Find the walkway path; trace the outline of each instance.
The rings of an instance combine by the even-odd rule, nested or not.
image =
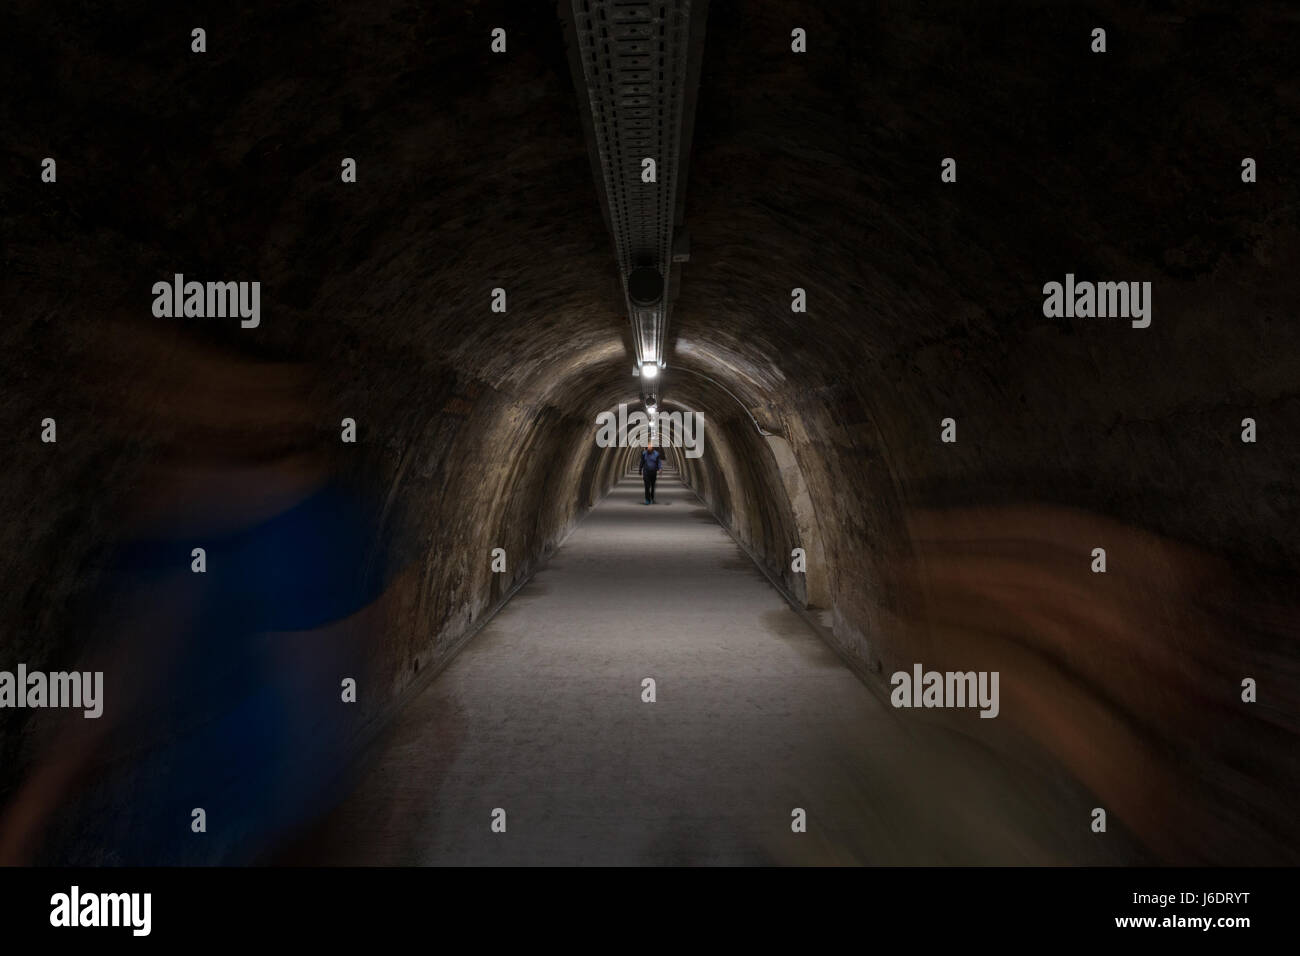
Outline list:
[[[918,727],[873,695],[780,596],[689,490],[665,474],[654,506],[644,506],[639,478],[626,478],[589,514],[549,563],[404,711],[377,747],[363,783],[330,822],[331,862],[393,864],[1035,863],[1108,862],[1103,843],[1088,832],[1087,799],[1064,782],[1024,784],[1002,758],[934,725]],[[792,809],[807,811],[807,833],[791,832]],[[506,833],[491,832],[493,809],[506,810]],[[654,678],[657,700],[642,702],[642,679]]]

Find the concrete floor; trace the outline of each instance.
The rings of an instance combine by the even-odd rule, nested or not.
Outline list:
[[[626,478],[590,513],[547,565],[403,712],[375,748],[361,785],[325,825],[318,862],[373,864],[1119,863],[1115,840],[1098,839],[1087,831],[1089,799],[1065,779],[1042,773],[936,723],[918,723],[914,711],[895,711],[866,688],[775,590],[687,488],[665,475],[653,507],[643,505],[639,478]],[[807,833],[791,832],[793,808],[807,811]],[[656,680],[657,701],[642,702],[642,679]],[[490,828],[494,808],[506,810],[506,833]]]

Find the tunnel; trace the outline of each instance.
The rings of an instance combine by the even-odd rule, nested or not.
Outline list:
[[[0,729],[0,862],[25,864],[686,865],[1293,865],[1300,861],[1300,659],[1297,655],[1300,494],[1297,180],[1300,104],[1292,65],[1300,24],[1286,3],[1040,2],[818,3],[794,0],[244,2],[208,6],[12,2],[4,12],[3,281],[3,672],[103,673],[103,717],[89,720],[11,681]],[[646,436],[599,442],[599,424],[653,413],[662,462],[653,504],[643,478]],[[249,767],[258,791],[191,792],[186,781],[236,778]],[[698,425],[685,442],[671,415]]]

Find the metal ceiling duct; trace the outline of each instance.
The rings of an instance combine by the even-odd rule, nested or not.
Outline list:
[[[620,270],[637,365],[663,362],[670,314],[673,262],[687,259],[682,222],[686,175],[708,0],[561,0],[561,13],[571,34],[568,38],[575,85],[590,107],[584,118],[596,181]]]

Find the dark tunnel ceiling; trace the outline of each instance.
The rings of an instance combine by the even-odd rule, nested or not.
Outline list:
[[[130,236],[166,235],[152,262],[133,264],[146,277],[188,261],[190,273],[256,274],[276,290],[280,320],[267,326],[265,338],[296,349],[336,355],[340,343],[433,366],[451,365],[494,386],[589,417],[620,401],[636,401],[638,390],[625,347],[618,280],[596,196],[557,18],[545,3],[524,8],[482,4],[471,14],[399,4],[437,38],[419,62],[408,62],[409,42],[403,16],[372,20],[364,10],[315,12],[296,34],[299,45],[273,26],[283,9],[240,11],[255,24],[242,38],[237,67],[215,42],[208,74],[198,77],[164,50],[171,28],[189,30],[183,13],[164,13],[138,49],[127,45],[115,55],[172,77],[123,96],[124,91],[68,87],[69,102],[95,110],[127,137],[133,128],[151,131],[137,165],[123,168],[116,189],[85,194],[81,211]],[[749,310],[762,307],[703,287],[682,298],[681,326],[668,362],[705,371],[738,395],[758,396],[785,379],[764,342],[745,333]],[[340,202],[330,175],[315,175],[315,156],[358,152],[366,186]],[[102,132],[39,118],[41,127],[69,153],[103,154]],[[731,414],[706,382],[672,374],[668,380],[678,401],[712,414]],[[152,145],[158,129],[191,121],[195,112],[207,117],[214,136],[209,144],[179,139],[163,150]],[[495,59],[470,42],[488,23],[509,23],[512,55]],[[705,254],[683,277],[687,292],[701,275],[755,268]],[[235,214],[204,216],[204,229],[176,227],[171,210],[193,207],[196,194],[206,210],[230,209]],[[110,53],[118,38],[104,35],[100,52],[63,46],[68,62]],[[498,285],[508,290],[508,314],[487,314],[488,293]],[[118,271],[123,311],[134,311],[134,275]],[[58,48],[57,25],[36,19],[30,27]],[[258,20],[265,20],[277,44],[258,47]],[[365,57],[348,40],[354,33],[367,35]],[[463,83],[467,75],[496,77],[491,85]],[[719,117],[705,114],[697,124],[706,131]],[[705,134],[701,153],[722,144]],[[707,227],[704,216],[691,216],[692,228]],[[714,103],[713,114],[730,112],[728,103]],[[187,97],[166,96],[174,88],[189,90]],[[319,61],[336,64],[322,76]]]
[[[954,409],[988,422],[1058,402],[1062,374],[1103,381],[1084,416],[1097,427],[1137,408],[1150,420],[1188,406],[1187,391],[1149,373],[1155,348],[1207,397],[1283,388],[1282,373],[1247,342],[1221,337],[1202,279],[1264,319],[1289,307],[1291,276],[1269,264],[1296,258],[1293,237],[1269,229],[1287,215],[1279,177],[1236,191],[1235,163],[1249,150],[1284,178],[1284,152],[1269,137],[1294,137],[1295,95],[1279,44],[1267,42],[1285,7],[1263,3],[1239,35],[1222,35],[1211,3],[1189,4],[1178,24],[1116,2],[1086,12],[1028,3],[913,11],[797,2],[711,3],[685,212],[692,248],[674,308],[664,393],[718,421],[745,418],[722,386],[780,433],[800,400],[821,396],[830,412],[910,430]],[[14,53],[10,119],[90,168],[113,168],[113,189],[70,173],[58,187],[80,221],[95,221],[102,242],[77,239],[76,221],[56,209],[15,254],[13,293],[32,303],[63,301],[68,273],[93,286],[106,314],[136,314],[142,289],[178,269],[197,275],[257,276],[274,295],[275,314],[258,340],[345,370],[342,397],[379,377],[446,370],[585,421],[621,401],[636,401],[618,276],[598,202],[558,20],[552,3],[294,5],[235,3],[240,43],[215,42],[200,69],[170,48],[192,26],[187,11],[165,9],[132,28],[129,13],[67,30],[39,4],[25,0],[11,14],[31,41]],[[1075,329],[1043,323],[1038,289],[1067,270],[1161,279],[1156,327],[1099,357]],[[1133,51],[1101,64],[1082,51],[1066,64],[1043,38],[1096,20],[1111,23]],[[95,349],[99,314],[66,317],[74,348]],[[938,188],[938,159],[956,153],[962,162],[959,189]],[[358,156],[360,187],[338,189],[337,157]],[[495,25],[509,27],[509,55],[494,57],[484,39]],[[790,25],[807,29],[813,53],[789,55]],[[790,289],[807,289],[808,314],[790,312]],[[488,312],[494,287],[508,290],[509,312]],[[119,80],[87,84],[77,78],[111,66]],[[68,104],[57,116],[36,112],[49,94]],[[1206,50],[1195,65],[1177,59],[1189,43]],[[62,63],[55,90],[41,62]],[[1182,335],[1168,319],[1183,310]]]

